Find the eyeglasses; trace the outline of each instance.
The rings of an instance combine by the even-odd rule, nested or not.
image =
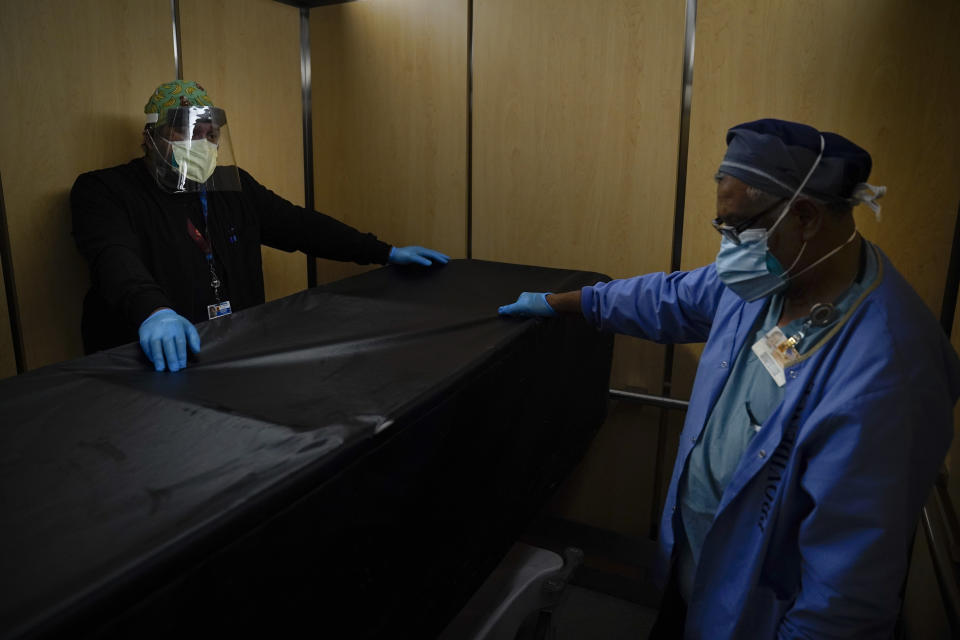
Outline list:
[[[769,213],[778,206],[783,203],[785,199],[780,199],[764,210],[748,219],[735,225],[728,225],[719,218],[715,218],[712,222],[713,227],[725,238],[729,240],[736,245],[740,246],[741,242],[739,234],[752,226],[758,220]]]
[[[157,128],[159,135],[164,139],[169,141],[200,140],[206,139],[215,144],[219,143],[221,132],[220,126],[214,123],[207,121],[196,123],[188,137],[188,128],[175,128],[165,125]]]

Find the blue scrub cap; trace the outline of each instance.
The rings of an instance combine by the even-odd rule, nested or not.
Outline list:
[[[719,171],[766,192],[788,198],[792,196],[816,161],[821,148],[821,135],[823,140],[823,156],[801,193],[822,202],[854,205],[861,201],[866,202],[878,213],[879,207],[874,201],[885,193],[885,188],[865,184],[873,165],[869,152],[836,133],[823,132],[804,124],[774,119],[762,119],[733,126],[726,135],[728,147]]]

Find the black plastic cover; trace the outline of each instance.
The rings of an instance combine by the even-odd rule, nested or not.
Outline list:
[[[389,267],[310,290],[198,326],[204,347],[183,372],[154,373],[136,343],[39,370],[0,382],[0,501],[2,538],[0,636],[58,633],[121,637],[167,636],[189,632],[275,633],[308,627],[328,637],[432,637],[463,604],[582,455],[605,413],[613,341],[575,316],[544,320],[498,318],[496,309],[524,291],[564,291],[607,279],[599,274],[461,260],[433,269]]]

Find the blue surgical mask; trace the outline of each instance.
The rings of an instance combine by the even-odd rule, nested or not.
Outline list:
[[[824,141],[821,135],[820,153],[799,186],[793,194],[770,229],[747,229],[738,234],[740,241],[739,246],[724,236],[716,261],[718,276],[724,284],[745,301],[750,302],[784,290],[790,282],[789,273],[797,263],[806,246],[804,242],[795,260],[788,269],[784,269],[777,259],[768,251],[767,240],[787,214],[819,163],[823,153]],[[840,249],[843,245],[803,270],[811,268]]]
[[[718,274],[722,282],[748,303],[753,301],[784,290],[788,284],[790,279],[798,276],[828,259],[855,240],[858,234],[855,228],[848,239],[818,259],[795,274],[790,273],[799,260],[808,244],[804,242],[797,257],[788,269],[784,270],[779,262],[767,249],[768,231],[761,229],[751,229],[740,233],[741,244],[737,245],[724,237],[716,263]]]
[[[740,233],[741,244],[737,245],[725,237],[722,241],[716,261],[718,275],[723,283],[745,301],[750,302],[785,289],[789,281],[781,264],[767,249],[767,229],[749,229]]]

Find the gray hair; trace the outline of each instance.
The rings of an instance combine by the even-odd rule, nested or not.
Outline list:
[[[783,199],[782,197],[769,193],[753,186],[747,185],[745,191],[747,198],[751,204],[756,205],[758,210],[764,209],[772,206],[776,202]],[[719,183],[723,178],[729,175],[719,170],[714,177],[715,181]]]
[[[776,201],[784,199],[781,196],[775,195],[747,184],[745,192],[748,200],[751,204],[756,205],[758,210],[773,206]],[[805,196],[820,206],[824,207],[833,214],[840,215],[852,213],[852,204],[845,202],[832,202],[826,203],[816,198]],[[715,181],[719,183],[724,177],[734,177],[719,170],[714,177]]]

